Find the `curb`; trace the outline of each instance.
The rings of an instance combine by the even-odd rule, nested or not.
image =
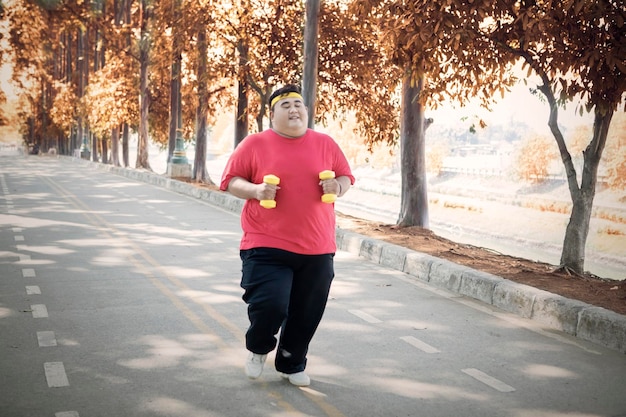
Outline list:
[[[337,248],[359,256],[375,263],[403,272],[420,281],[472,298],[527,319],[531,319],[549,328],[564,332],[577,338],[626,354],[626,316],[609,310],[507,280],[503,278],[409,249],[338,228],[336,232]],[[190,184],[150,172],[129,168],[123,168],[67,157],[63,157],[103,170],[132,179],[165,188],[175,192],[205,201],[229,211],[241,213],[244,201],[227,193],[196,187]]]

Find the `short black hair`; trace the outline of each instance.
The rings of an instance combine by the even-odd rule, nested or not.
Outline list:
[[[293,92],[300,94],[301,94],[301,90],[299,86],[294,84],[288,84],[274,91],[269,98],[268,103],[269,106],[270,104],[270,110],[272,110],[271,104],[274,98],[284,94],[287,94]]]

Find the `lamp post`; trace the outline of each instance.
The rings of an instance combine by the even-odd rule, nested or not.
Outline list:
[[[188,164],[188,160],[186,156],[186,153],[184,149],[184,142],[182,137],[182,133],[180,129],[177,129],[175,143],[175,148],[170,162],[173,164]]]
[[[167,175],[172,178],[191,178],[191,166],[188,161],[184,148],[184,144],[182,136],[182,130],[177,128],[175,143],[175,148],[172,156],[167,166]]]
[[[90,150],[88,146],[87,135],[83,134],[82,143],[80,149],[80,154],[82,159],[87,159],[87,161],[90,157]]]

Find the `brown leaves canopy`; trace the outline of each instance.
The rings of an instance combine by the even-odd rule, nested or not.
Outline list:
[[[622,0],[474,0],[470,1],[452,0],[433,1],[419,0],[408,2],[389,0],[360,0],[355,3],[357,13],[375,15],[383,32],[386,47],[394,63],[402,68],[410,68],[416,78],[425,73],[429,81],[423,96],[432,106],[451,98],[462,103],[472,96],[479,96],[487,106],[494,93],[503,92],[514,79],[508,72],[515,61],[522,58],[539,74],[544,71],[552,81],[553,88],[558,89],[562,100],[580,97],[588,106],[617,104],[622,100],[626,83],[626,31],[624,27],[626,12]]]
[[[372,20],[349,13],[341,4],[323,1],[320,16],[318,95],[316,114],[319,119],[341,117],[346,111],[354,112],[358,122],[357,132],[370,149],[374,143],[381,142],[392,144],[397,141],[399,129],[399,99],[395,92],[402,74],[388,59],[379,46],[380,32]]]
[[[395,1],[362,0],[355,3],[355,13],[374,15],[382,32],[381,45],[397,67],[410,72],[415,80],[423,76],[427,79],[420,99],[427,105],[435,108],[441,103],[452,100],[463,104],[473,97],[479,97],[485,106],[489,106],[493,101],[494,92],[502,94],[516,79],[509,73],[511,56],[496,50],[491,40],[481,35],[482,28],[497,12],[497,2],[490,0],[475,0],[470,2],[449,0],[437,1],[418,0],[409,2]]]
[[[517,56],[522,57],[537,74],[545,73],[552,82],[552,88],[563,103],[579,96],[589,111],[593,106],[615,110],[626,89],[626,9],[622,0],[540,0],[535,2],[519,2],[510,6],[500,24],[489,35],[500,45]]]
[[[70,135],[72,127],[75,123],[78,110],[78,105],[79,101],[74,86],[68,83],[62,83],[58,82],[56,87],[57,90],[50,113],[51,120],[66,136]]]
[[[123,123],[135,124],[139,117],[139,102],[136,95],[138,79],[132,75],[137,74],[137,62],[127,56],[108,55],[108,64],[91,76],[89,84],[81,101],[84,112],[89,122],[90,127],[98,137],[104,138],[109,136],[112,129],[119,126]],[[55,109],[57,106],[55,101]]]

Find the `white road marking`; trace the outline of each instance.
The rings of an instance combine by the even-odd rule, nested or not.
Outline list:
[[[25,286],[27,295],[40,295],[41,293],[40,287],[38,286]]]
[[[22,232],[23,229],[19,227],[13,227],[12,230],[14,233],[18,233]]]
[[[37,304],[35,305],[31,305],[32,314],[33,318],[46,318],[48,317],[48,313],[47,308],[44,304]]]
[[[60,387],[69,386],[69,382],[62,362],[45,362],[44,365],[44,369],[47,382],[50,388],[56,387]]]
[[[399,338],[402,339],[402,340],[426,353],[439,353],[440,351],[434,347],[412,336],[405,336]]]
[[[55,413],[55,417],[79,417],[79,413],[76,411],[65,411],[63,412],[59,412]]]
[[[57,346],[57,343],[55,335],[53,331],[39,331],[41,332],[37,332],[37,337],[39,345],[39,347],[52,347]]]
[[[369,323],[375,324],[377,323],[381,323],[382,321],[369,314],[359,310],[348,310],[348,312],[360,318]]]
[[[469,368],[461,370],[466,374],[487,385],[501,392],[512,392],[516,390],[514,388],[499,380],[477,369],[473,368]]]
[[[20,235],[15,235],[14,237],[14,241],[25,241],[24,236]]]
[[[19,255],[20,262],[25,261],[29,261],[31,260],[31,256],[30,255],[26,255],[20,254]]]
[[[25,278],[31,278],[36,276],[35,271],[33,268],[26,268],[22,269],[22,276]]]

